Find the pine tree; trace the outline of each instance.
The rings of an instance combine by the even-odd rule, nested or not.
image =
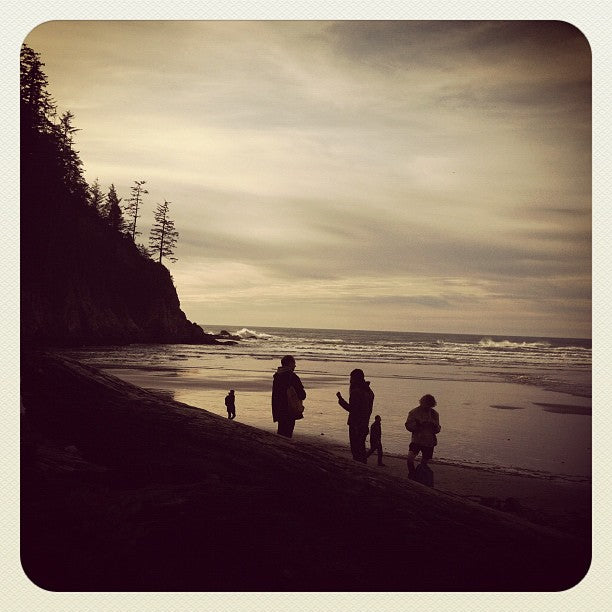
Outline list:
[[[103,215],[110,227],[118,232],[125,232],[125,223],[120,205],[121,199],[118,198],[114,184],[111,184],[107,195],[104,207]]]
[[[142,203],[142,195],[149,193],[143,186],[147,181],[134,181],[135,185],[131,187],[131,196],[128,200],[125,209],[125,213],[128,218],[129,228],[129,232],[134,242],[137,235],[141,233],[136,231],[137,221],[140,216],[140,210]]]
[[[48,133],[52,130],[52,124],[51,117],[55,116],[56,108],[51,96],[47,91],[48,79],[42,69],[44,65],[40,60],[40,55],[25,44],[21,47],[20,60],[20,84],[21,118],[22,124],[39,132]]]
[[[153,254],[158,258],[159,263],[162,263],[162,258],[166,257],[173,262],[177,261],[177,258],[173,257],[174,251],[179,234],[175,229],[174,222],[169,217],[169,206],[170,202],[164,200],[164,204],[158,204],[154,216],[155,222],[151,230],[149,241],[149,245]]]
[[[61,115],[59,123],[56,127],[59,143],[59,159],[63,172],[63,177],[65,184],[71,193],[87,201],[88,189],[87,185],[82,175],[82,162],[77,152],[74,148],[74,134],[81,129],[73,127],[72,122],[74,115],[71,111],[67,111]]]
[[[28,177],[28,181],[21,181],[24,198],[36,192],[48,194],[53,193],[68,207],[86,204],[88,200],[88,186],[82,175],[82,163],[74,146],[74,135],[78,130],[71,124],[74,116],[69,110],[58,119],[56,106],[47,90],[48,79],[42,70],[44,65],[40,60],[40,55],[26,45],[21,46],[20,80],[21,160],[22,175]]]
[[[91,207],[95,210],[102,216],[104,216],[105,210],[105,203],[104,196],[102,192],[98,178],[96,178],[93,183],[88,189],[88,202]]]

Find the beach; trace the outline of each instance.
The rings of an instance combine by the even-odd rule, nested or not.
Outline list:
[[[553,591],[571,588],[585,576],[590,558],[590,487],[587,483],[507,473],[459,465],[432,463],[436,485],[433,490],[407,479],[402,456],[385,456],[386,467],[358,464],[349,458],[347,448],[305,436],[290,440],[145,390],[73,360],[40,352],[22,356],[22,558],[27,575],[40,587],[53,590],[299,591]]]
[[[276,431],[270,416],[270,382],[283,354],[293,354],[298,362],[296,371],[306,387],[305,417],[296,427],[295,436],[312,436],[343,444],[346,440],[346,412],[338,406],[336,391],[348,396],[349,372],[356,367],[363,369],[375,394],[373,413],[381,416],[385,453],[405,456],[410,438],[404,426],[408,413],[426,392],[435,395],[442,428],[435,459],[449,463],[530,475],[591,481],[591,367],[589,341],[537,338],[522,338],[336,330],[260,328],[229,329],[233,343],[220,346],[158,345],[132,345],[124,347],[90,347],[63,353],[67,356],[89,364],[126,381],[225,417],[224,398],[230,388],[236,391],[237,421],[268,431]]]

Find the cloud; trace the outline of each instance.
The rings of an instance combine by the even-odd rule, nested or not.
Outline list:
[[[134,180],[146,180],[149,190],[141,222],[145,237],[155,203],[168,199],[180,237],[172,272],[187,315],[222,321],[225,312],[246,323],[382,328],[392,323],[410,330],[412,312],[422,330],[473,331],[487,318],[490,333],[510,327],[519,333],[589,333],[591,152],[590,45],[576,28],[562,22],[487,21],[119,22],[71,22],[43,23],[27,39],[43,55],[53,97],[76,113],[77,143],[90,181],[98,177],[104,187],[113,183],[125,199]]]

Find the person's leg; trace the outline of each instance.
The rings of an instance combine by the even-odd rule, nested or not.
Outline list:
[[[354,460],[358,460],[358,440],[357,431],[355,427],[351,425],[349,427],[349,440],[351,452],[352,456]]]
[[[292,436],[295,424],[295,420],[291,419],[279,419],[277,433],[286,437],[291,438]]]
[[[383,456],[382,442],[379,442],[377,450],[378,456],[378,465],[384,465],[382,460]]]
[[[368,433],[367,429],[365,432],[360,432],[358,438],[358,454],[360,462],[367,463],[367,459],[368,455],[366,449],[366,440]]]
[[[409,448],[409,452],[407,458],[407,463],[409,475],[410,476],[414,475],[415,469],[414,461],[419,451],[419,446],[413,443],[410,443]]]
[[[433,447],[423,447],[422,450],[421,462],[420,462],[422,466],[426,466],[433,455]]]
[[[365,442],[367,435],[367,430],[365,433],[360,430],[359,427],[351,425],[349,428],[349,438],[352,456],[354,460],[364,463],[367,463],[367,455],[365,446]]]

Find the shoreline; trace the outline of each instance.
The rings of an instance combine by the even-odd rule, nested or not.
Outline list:
[[[471,462],[466,460],[450,459],[442,457],[436,457],[435,452],[429,466],[438,466],[471,470],[504,476],[524,478],[561,483],[591,485],[593,480],[587,476],[557,473],[511,466],[505,466],[489,464],[482,462]],[[316,444],[328,445],[337,453],[350,456],[348,438],[346,444],[336,440],[326,439],[326,436],[317,436],[313,434],[302,434],[296,433],[296,438],[304,438]],[[407,453],[388,452],[384,451],[384,456],[398,460],[405,466]],[[374,454],[369,462],[372,466],[376,458]]]

